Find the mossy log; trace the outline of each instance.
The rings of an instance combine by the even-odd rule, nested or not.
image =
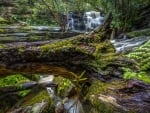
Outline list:
[[[42,42],[38,42],[38,44],[34,43],[29,43],[31,42],[25,43],[17,42],[13,43],[1,44],[0,53],[0,75],[6,75],[14,73],[31,73],[29,74],[38,73],[44,73],[64,76],[68,78],[72,78],[71,74],[67,71],[69,70],[78,73],[80,73],[86,70],[86,75],[90,77],[95,77],[101,80],[103,74],[104,75],[120,75],[120,71],[119,70],[122,65],[119,60],[117,60],[119,56],[115,54],[115,49],[113,45],[108,41],[110,34],[109,36],[109,31],[110,31],[109,27],[112,17],[113,16],[109,15],[108,18],[102,27],[97,29],[90,33],[86,34],[79,35],[74,37],[55,41],[56,42],[47,42],[46,44]],[[113,62],[118,62],[117,67],[113,66],[116,64]],[[103,76],[104,78],[108,78],[111,76]],[[110,64],[115,64],[113,65]],[[64,67],[62,68],[59,67]]]

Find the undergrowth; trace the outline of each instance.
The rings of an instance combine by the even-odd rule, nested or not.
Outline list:
[[[129,69],[126,68],[125,70],[124,77],[126,79],[136,79],[141,80],[147,83],[150,83],[150,75],[149,77],[150,73],[150,40],[143,45],[139,47],[135,48],[135,50],[127,55],[130,59],[134,59],[138,64],[140,68],[140,72],[134,72]]]

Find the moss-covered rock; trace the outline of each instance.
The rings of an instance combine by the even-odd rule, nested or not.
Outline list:
[[[98,81],[94,81],[94,83],[90,86],[87,96],[86,94],[86,99],[89,100],[92,106],[89,110],[87,109],[89,112],[90,113],[102,113],[100,112],[105,113],[115,113],[117,111],[122,112],[120,111],[124,111],[121,108],[121,107],[117,107],[117,103],[118,105],[119,106],[119,103],[116,102],[118,101],[114,99],[116,98],[111,95],[116,95],[114,91],[109,89],[113,88],[115,89],[119,88],[118,89],[123,87],[125,83],[126,82],[120,81],[115,81],[108,83],[106,83]]]
[[[148,86],[147,89],[146,87],[147,91],[141,91],[141,89],[138,89],[140,90],[136,92],[132,92],[132,91],[136,90],[137,87],[135,86],[128,88],[129,83],[130,85],[135,82],[140,85],[140,82],[136,81],[130,82],[118,80],[115,80],[110,82],[106,82],[94,81],[94,82],[89,89],[89,91],[86,96],[87,101],[85,101],[91,104],[87,104],[86,109],[88,112],[89,113],[127,113],[136,113],[139,111],[145,112],[143,111],[149,111],[149,102],[145,103],[144,99],[146,95],[150,95],[147,92],[149,86],[146,84]],[[87,107],[88,105],[92,107]],[[144,108],[141,106],[145,106]],[[131,90],[132,93],[130,93]],[[141,101],[138,101],[139,99]],[[137,98],[138,100],[136,100]]]

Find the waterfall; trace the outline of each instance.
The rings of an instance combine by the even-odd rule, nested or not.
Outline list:
[[[87,11],[89,12],[85,12],[81,15],[83,16],[79,16],[79,14],[71,12],[67,14],[67,24],[66,26],[67,30],[76,31],[74,30],[83,31],[90,31],[103,24],[104,20],[104,16],[101,12],[93,11]]]
[[[69,13],[67,16],[67,29],[70,30],[74,30],[74,19],[72,15],[72,13]]]
[[[103,17],[102,13],[94,11],[88,11],[90,12],[85,12],[83,16],[84,19],[83,19],[85,26],[85,30],[88,31],[92,30],[97,27],[101,25],[102,25],[102,24],[104,20],[104,15]]]

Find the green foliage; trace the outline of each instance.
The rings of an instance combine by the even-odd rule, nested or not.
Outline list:
[[[143,0],[145,1],[139,0],[93,0],[95,1],[91,0],[42,0],[38,1],[32,0],[33,3],[31,5],[28,0],[14,0],[15,4],[16,4],[16,8],[12,9],[15,11],[10,15],[9,16],[10,20],[15,22],[20,21],[18,20],[24,21],[31,25],[62,25],[63,21],[62,20],[62,16],[59,15],[61,14],[65,14],[71,11],[76,12],[82,12],[90,10],[99,10],[105,12],[105,13],[112,12],[113,16],[113,20],[111,26],[113,28],[115,28],[123,30],[127,30],[131,29],[132,25],[133,25],[137,22],[141,22],[142,18],[143,20],[142,16],[139,16],[139,13],[140,9],[141,9],[148,4],[149,4],[149,0]],[[0,11],[0,13],[4,13],[2,12],[5,11],[5,7],[2,7]]]
[[[113,16],[113,20],[111,26],[114,29],[118,29],[124,31],[126,31],[131,30],[132,26],[133,24],[134,26],[137,22],[139,23],[143,21],[143,20],[142,16],[138,15],[140,14],[140,9],[141,9],[145,6],[150,3],[149,0],[143,0],[145,1],[139,0],[114,0],[116,1],[112,0],[93,0],[95,1],[89,0],[88,2],[94,6],[94,8],[95,8],[99,9],[103,11],[107,14],[109,12],[111,12]]]
[[[73,75],[73,79],[71,80],[72,82],[77,88],[82,89],[82,88],[84,84],[86,80],[87,82],[87,78],[85,77],[84,76],[84,75],[86,71],[84,71],[79,75],[72,72],[70,73]]]
[[[13,7],[10,9],[9,9],[4,6],[0,8],[0,14],[4,15],[4,17],[6,17],[9,22],[13,23],[17,23],[21,21],[25,22],[30,25],[55,25],[55,26],[57,25],[55,21],[56,20],[52,20],[51,17],[50,13],[46,7],[45,9],[45,6],[40,3],[40,1],[31,0],[33,1],[33,5],[31,6],[32,5],[28,3],[28,0],[14,0],[13,2],[15,3],[15,7]],[[1,23],[1,17],[0,19],[0,25]],[[3,21],[3,23],[5,22],[7,21]],[[10,13],[7,13],[8,12]]]
[[[55,80],[54,80],[58,85],[58,95],[62,97],[64,97],[65,96],[67,91],[71,85],[72,84],[71,81],[65,78],[61,77],[55,77]]]
[[[29,82],[29,79],[26,78],[20,74],[15,74],[17,75],[11,75],[4,78],[1,78],[0,81],[0,87],[10,86],[14,86],[13,85],[18,87],[19,89],[21,87],[20,84],[25,82]],[[23,97],[31,91],[29,90],[25,90],[23,91],[19,91],[18,94],[19,95]]]
[[[58,95],[62,97],[66,96],[67,92],[68,94],[68,88],[69,90],[70,86],[74,85],[78,93],[82,92],[80,91],[85,89],[82,89],[85,83],[87,80],[87,79],[88,78],[84,77],[85,71],[84,71],[80,74],[76,74],[72,72],[70,72],[70,73],[72,77],[71,79],[67,79],[62,77],[56,77],[54,81],[58,84]]]
[[[149,41],[143,45],[142,46],[135,49],[134,51],[127,55],[129,58],[134,59],[138,62],[140,66],[142,71],[149,71],[150,69],[150,41]]]
[[[22,83],[27,82],[30,80],[26,78],[20,74],[15,74],[17,75],[11,75],[4,78],[1,78],[0,81],[0,87],[14,85],[18,85]]]
[[[125,79],[136,79],[141,80],[147,83],[150,83],[150,78],[149,74],[150,70],[149,72],[150,68],[150,41],[147,42],[143,45],[140,47],[134,48],[136,49],[127,55],[127,56],[132,59],[136,60],[140,67],[141,71],[139,72],[134,72],[129,69],[125,69],[124,78]]]
[[[122,78],[127,79],[137,79],[145,82],[150,84],[150,75],[149,77],[147,73],[142,71],[138,73],[136,72],[134,72],[129,69],[125,69],[124,77]]]

